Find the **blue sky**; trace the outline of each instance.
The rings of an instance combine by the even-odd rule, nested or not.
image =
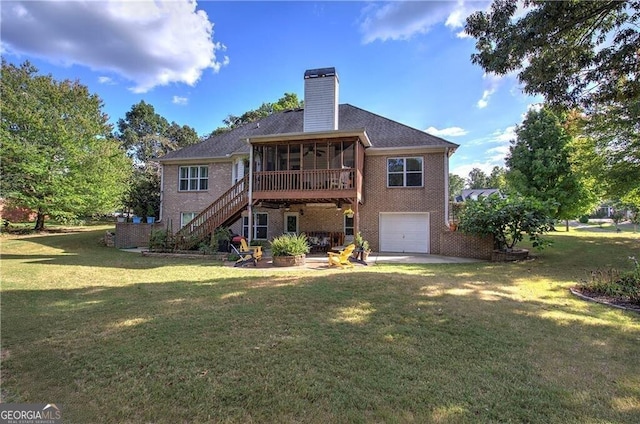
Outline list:
[[[77,79],[104,100],[104,110],[114,123],[141,100],[148,102],[166,119],[194,127],[200,136],[212,132],[228,114],[238,115],[263,103],[275,101],[288,91],[303,97],[303,74],[306,69],[335,66],[340,79],[340,103],[348,103],[444,138],[461,146],[451,159],[451,171],[465,177],[474,166],[489,172],[494,165],[502,166],[514,130],[530,106],[542,100],[524,95],[516,77],[487,75],[469,60],[476,41],[463,35],[464,20],[471,12],[488,9],[488,1],[329,2],[165,1],[3,1],[1,9],[0,48],[5,59],[17,65],[28,59],[43,73],[51,74],[57,79]]]

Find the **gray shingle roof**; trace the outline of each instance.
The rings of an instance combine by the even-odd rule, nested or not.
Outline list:
[[[275,113],[260,120],[211,137],[200,143],[169,153],[159,160],[170,160],[193,159],[224,157],[232,154],[249,153],[249,147],[245,140],[252,137],[278,134],[299,133],[303,132],[303,109],[299,109]],[[419,130],[348,104],[340,104],[339,109],[339,130],[365,130],[372,144],[372,148],[437,147],[456,149],[458,145]]]

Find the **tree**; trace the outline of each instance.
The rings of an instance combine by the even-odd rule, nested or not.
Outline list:
[[[121,202],[127,207],[133,209],[135,214],[141,216],[148,215],[152,209],[156,215],[160,207],[160,180],[158,164],[152,160],[162,156],[171,151],[200,142],[196,130],[186,125],[181,126],[174,122],[170,124],[165,118],[155,112],[154,106],[142,101],[135,105],[125,114],[125,118],[118,119],[118,138],[125,149],[134,162],[134,169],[128,191]]]
[[[465,179],[460,176],[456,174],[449,174],[449,201],[454,201],[456,196],[461,194],[465,184]]]
[[[555,204],[552,213],[553,217],[566,220],[574,218],[593,209],[597,200],[574,171],[571,160],[572,151],[571,144],[571,137],[562,125],[560,119],[549,109],[543,108],[539,111],[529,110],[521,126],[516,129],[517,140],[512,140],[509,154],[506,159],[508,169],[507,178],[512,189],[524,196]]]
[[[502,167],[498,166],[494,166],[488,178],[487,183],[487,187],[491,188],[495,188],[506,192],[507,187],[506,174],[506,169]]]
[[[160,157],[167,153],[200,141],[195,130],[187,125],[181,126],[174,122],[170,124],[165,118],[155,112],[154,106],[142,101],[132,106],[123,119],[118,119],[118,137],[130,156],[138,163],[144,165],[155,159]]]
[[[489,178],[481,169],[477,168],[473,168],[469,173],[467,181],[467,187],[471,189],[476,189],[489,188]]]
[[[517,3],[507,0],[495,0],[489,12],[476,12],[467,19],[465,31],[476,39],[476,51],[471,58],[473,63],[480,65],[487,72],[502,75],[517,72],[526,93],[543,95],[553,110],[582,110],[586,116],[585,134],[598,142],[600,152],[606,159],[609,170],[605,176],[609,183],[609,197],[640,197],[640,76],[640,56],[638,48],[640,44],[640,1],[570,1],[560,2],[525,0],[526,14],[516,19]]]
[[[222,122],[226,125],[218,128],[209,135],[212,136],[258,120],[277,112],[288,110],[303,108],[303,101],[300,101],[295,93],[284,93],[284,96],[274,103],[262,103],[262,105],[256,109],[247,111],[239,117],[231,114],[226,117]]]
[[[116,140],[111,137],[107,116],[102,112],[103,102],[97,95],[89,93],[88,89],[77,81],[55,81],[51,75],[38,75],[38,70],[27,61],[18,67],[3,60],[0,84],[0,96],[2,100],[1,134],[2,164],[1,196],[15,204],[37,212],[35,231],[44,229],[46,216],[62,219],[74,219],[80,216],[112,212],[118,206],[120,197],[125,190],[130,170],[130,162]]]
[[[640,22],[640,1],[584,1],[556,2],[525,0],[524,5],[528,11],[523,17],[515,18],[518,3],[508,0],[494,0],[490,12],[476,12],[467,18],[465,31],[476,39],[477,52],[472,55],[472,62],[479,65],[488,72],[504,75],[516,71],[526,93],[543,95],[551,105],[562,105],[568,109],[579,107],[589,110],[599,106],[614,105],[636,101],[640,98],[640,84],[638,80],[640,33],[637,29]]]
[[[534,199],[528,199],[514,195],[507,198],[496,196],[483,197],[476,200],[468,200],[461,214],[458,229],[464,233],[482,236],[492,236],[494,240],[494,248],[498,250],[510,250],[527,235],[533,247],[543,249],[548,243],[542,236],[547,232],[552,230],[552,221],[548,214],[548,205]]]

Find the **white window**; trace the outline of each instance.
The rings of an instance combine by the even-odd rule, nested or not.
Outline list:
[[[179,191],[189,191],[208,190],[208,166],[185,166],[179,168]]]
[[[196,212],[182,212],[180,216],[180,220],[181,224],[180,223],[181,228],[183,227],[192,220],[194,219],[197,214]]]
[[[257,239],[266,240],[268,233],[268,213],[258,212],[254,213],[253,224],[254,228],[253,235],[252,239]],[[243,236],[248,239],[249,229],[248,216],[243,216]]]
[[[405,158],[388,158],[387,163],[388,187],[419,187],[423,186],[423,157],[407,157]]]

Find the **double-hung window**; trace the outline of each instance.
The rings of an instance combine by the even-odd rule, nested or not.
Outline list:
[[[208,166],[185,166],[179,168],[179,191],[189,191],[208,190]]]
[[[194,219],[197,214],[196,212],[181,212],[180,219],[181,223],[180,224],[181,229],[183,227],[192,220]]]
[[[268,233],[268,213],[256,212],[254,215],[253,224],[254,228],[253,230],[252,239],[266,240]],[[243,233],[244,237],[248,237],[249,233],[249,220],[247,215],[243,219]]]
[[[423,186],[423,157],[403,157],[401,158],[387,158],[387,183],[388,187],[419,187]]]

